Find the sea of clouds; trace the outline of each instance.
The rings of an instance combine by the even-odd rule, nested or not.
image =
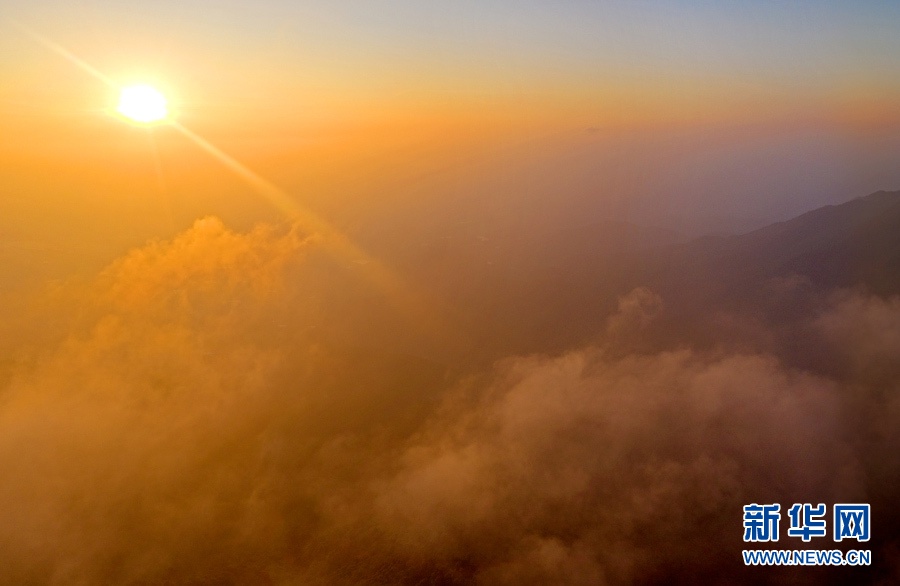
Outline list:
[[[151,243],[117,260],[92,280],[62,282],[6,304],[0,352],[0,582],[8,584],[591,584],[891,582],[900,578],[898,485],[900,476],[900,302],[855,291],[821,292],[789,329],[761,317],[718,315],[715,344],[648,343],[667,310],[665,295],[642,287],[624,294],[593,342],[550,354],[498,355],[488,367],[469,370],[429,352],[381,343],[394,330],[373,331],[372,314],[386,311],[375,295],[353,296],[366,280],[339,274],[320,241],[295,227],[266,227],[239,234],[209,217],[170,241]],[[872,502],[875,569],[743,569],[741,506],[749,503]],[[772,284],[785,295],[804,285],[801,280]],[[788,340],[802,330],[803,348]]]

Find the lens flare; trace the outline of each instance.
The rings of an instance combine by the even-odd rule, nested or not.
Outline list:
[[[86,72],[113,88],[120,88],[119,101],[116,111],[128,120],[145,125],[166,122],[168,127],[179,132],[222,163],[261,195],[265,197],[294,222],[306,229],[321,236],[326,246],[335,257],[358,269],[403,315],[432,336],[451,339],[446,341],[455,346],[461,342],[456,333],[446,327],[444,320],[417,291],[386,266],[362,250],[349,238],[326,220],[301,205],[284,191],[191,130],[171,119],[166,98],[159,90],[145,84],[118,86],[116,82],[65,48],[18,23],[13,23],[20,29]],[[165,189],[164,181],[160,179],[161,190]]]

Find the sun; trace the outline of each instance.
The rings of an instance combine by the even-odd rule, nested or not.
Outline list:
[[[140,84],[127,86],[121,89],[118,105],[116,111],[132,121],[148,124],[165,120],[169,114],[166,99],[161,92],[149,85]]]

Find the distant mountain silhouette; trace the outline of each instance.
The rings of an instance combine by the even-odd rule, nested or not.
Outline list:
[[[776,225],[766,230],[780,231],[770,237],[782,246],[785,254],[790,254],[777,269],[780,273],[791,272],[805,275],[821,286],[850,286],[862,284],[875,293],[884,294],[900,294],[900,192],[881,192],[842,205],[819,209],[800,217],[784,226]]]
[[[586,342],[601,333],[620,296],[637,287],[647,287],[662,297],[670,333],[697,341],[719,312],[751,313],[772,323],[794,319],[813,310],[814,298],[835,288],[860,286],[879,295],[900,294],[900,192],[879,192],[838,205],[822,207],[790,220],[739,235],[709,236],[673,245],[674,233],[621,223],[595,221],[568,227],[534,224],[517,229],[473,231],[464,229],[432,239],[403,261],[404,270],[429,287],[451,312],[457,325],[471,332],[471,350],[487,361],[503,352],[552,352]],[[779,282],[795,284],[789,296],[786,292]]]
[[[657,260],[655,273],[664,278],[656,283],[666,289],[691,289],[691,294],[713,300],[722,296],[742,296],[757,290],[769,279],[797,275],[805,277],[817,288],[851,287],[862,286],[874,293],[885,295],[900,293],[900,192],[881,191],[839,205],[822,207],[787,221],[777,223],[743,235],[704,238],[676,247],[664,255],[662,265]]]

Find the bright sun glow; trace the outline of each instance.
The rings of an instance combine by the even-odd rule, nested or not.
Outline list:
[[[117,109],[120,114],[131,120],[142,123],[151,123],[163,120],[168,116],[167,100],[157,89],[147,85],[133,85],[122,88]]]

